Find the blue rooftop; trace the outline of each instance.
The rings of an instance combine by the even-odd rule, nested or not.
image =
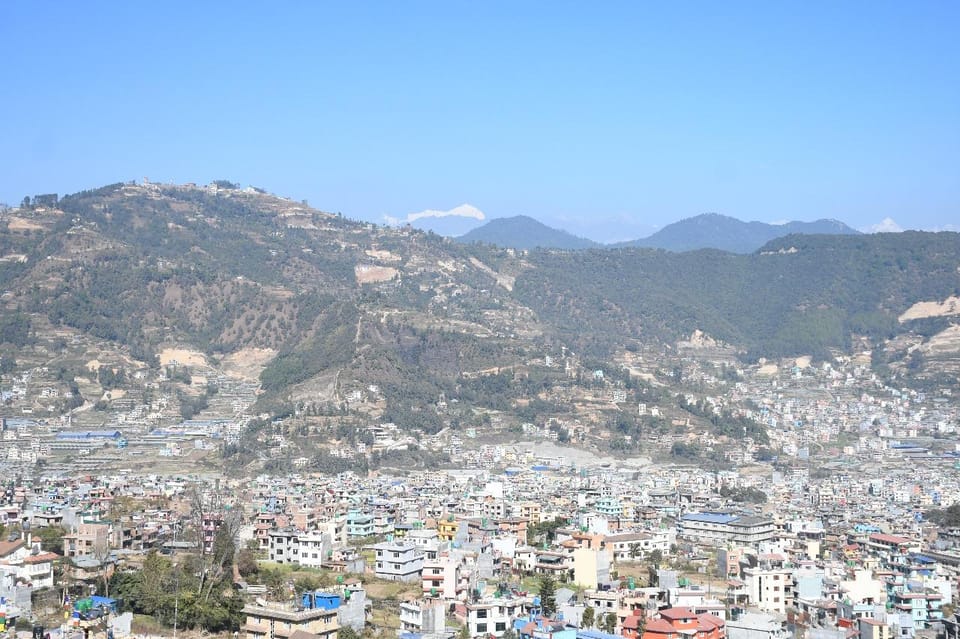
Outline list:
[[[122,435],[119,430],[104,430],[102,431],[61,431],[56,434],[56,439],[60,440],[77,439],[119,439]]]
[[[725,524],[735,520],[739,517],[735,515],[724,513],[701,512],[703,513],[689,513],[682,516],[682,521],[694,521],[706,523]]]
[[[578,629],[576,633],[577,639],[622,639],[622,635],[609,634],[596,630]]]

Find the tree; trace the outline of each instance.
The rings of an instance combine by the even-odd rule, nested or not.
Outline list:
[[[91,556],[98,562],[98,576],[103,583],[104,591],[103,595],[109,598],[110,577],[112,573],[113,562],[112,551],[108,533],[102,537],[98,536],[93,545],[91,551]]]
[[[229,574],[228,568],[232,568],[236,552],[241,518],[240,510],[223,504],[217,491],[208,495],[195,485],[190,492],[191,513],[190,517],[198,554],[198,575],[197,594],[201,597],[204,604],[208,602],[214,587]],[[206,536],[204,529],[212,524],[217,528],[211,544]]]
[[[554,579],[549,575],[545,575],[540,582],[538,594],[540,598],[541,608],[543,616],[548,617],[552,617],[556,612],[556,598],[555,600],[556,585]]]
[[[647,558],[650,564],[652,564],[655,568],[659,568],[660,565],[663,561],[663,555],[662,551],[658,549],[655,549],[649,553]]]
[[[236,561],[237,568],[240,575],[245,578],[257,574],[259,567],[256,558],[256,551],[247,548],[240,550],[237,556]]]
[[[596,623],[596,619],[595,612],[594,608],[588,605],[585,609],[582,618],[581,623],[582,627],[588,629],[592,629]]]
[[[63,555],[63,535],[67,532],[64,528],[57,526],[47,526],[33,530],[33,536],[40,539],[41,547],[44,551],[52,552]]]
[[[613,612],[608,612],[603,618],[601,625],[601,630],[610,634],[614,634],[616,632],[617,622],[617,615]]]
[[[629,545],[629,555],[631,559],[636,560],[641,553],[641,548],[640,543],[636,542]]]

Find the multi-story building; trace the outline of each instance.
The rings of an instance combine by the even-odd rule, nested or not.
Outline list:
[[[692,639],[724,639],[726,635],[724,620],[717,616],[707,613],[697,614],[689,608],[680,607],[662,610],[657,613],[657,618],[647,621],[645,631],[641,634],[648,639],[673,639],[677,637],[686,637]]]
[[[376,544],[372,547],[375,553],[375,573],[378,578],[408,582],[420,580],[423,566],[423,550],[413,543],[394,541]]]
[[[787,607],[793,603],[794,596],[793,587],[793,572],[792,568],[755,566],[743,569],[743,578],[746,583],[750,603],[762,611],[781,614],[785,614]]]
[[[704,544],[719,546],[734,544],[755,547],[762,542],[772,540],[776,533],[776,526],[770,518],[711,512],[697,512],[684,514],[677,523],[677,535]]]
[[[96,524],[80,523],[73,532],[67,533],[63,537],[64,556],[72,558],[102,553],[109,549],[110,531],[110,526],[106,524]]]
[[[487,637],[491,636],[502,637],[512,623],[512,619],[522,613],[522,602],[514,598],[488,598],[466,604],[466,619],[469,636],[473,637],[482,636]]]
[[[299,563],[303,566],[307,566],[317,568],[323,567],[325,560],[332,549],[332,543],[329,535],[314,530],[313,532],[303,533],[297,537]]]
[[[876,619],[866,618],[860,618],[858,621],[859,639],[892,639],[891,629],[889,625]]]
[[[610,553],[613,561],[624,562],[639,561],[655,550],[665,553],[669,551],[670,543],[669,538],[665,535],[642,532],[630,532],[610,535],[606,536],[604,543],[605,547]]]
[[[448,554],[438,556],[433,559],[425,559],[422,570],[422,585],[424,596],[449,600],[457,599],[461,590],[460,581],[461,561],[457,557]]]
[[[437,521],[437,529],[438,535],[441,541],[453,541],[459,531],[460,523],[451,513]]]
[[[400,631],[407,632],[442,635],[445,631],[445,603],[437,601],[420,600],[414,601],[401,602],[399,607],[400,625]]]
[[[300,563],[298,538],[300,533],[294,529],[289,528],[281,530],[271,530],[268,535],[268,556],[269,560],[280,564],[289,563]]]
[[[305,593],[300,608],[289,605],[246,605],[242,611],[247,617],[242,629],[246,632],[246,639],[289,639],[297,631],[307,632],[325,639],[337,639],[339,627],[338,612],[340,605],[340,596],[335,594],[313,593]]]
[[[348,513],[346,522],[347,528],[347,535],[351,538],[361,538],[375,535],[374,516],[354,510]]]

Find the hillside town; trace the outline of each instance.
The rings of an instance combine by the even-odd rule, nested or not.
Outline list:
[[[112,400],[97,429],[76,425],[88,415],[71,411],[50,419],[30,410],[58,397],[58,386],[44,369],[3,377],[5,405],[21,414],[3,418],[4,487],[0,520],[8,537],[0,545],[0,595],[4,626],[66,637],[81,633],[116,637],[209,629],[254,639],[381,636],[419,638],[695,639],[876,639],[956,636],[960,625],[954,611],[960,568],[960,518],[927,519],[960,501],[960,448],[954,443],[959,413],[951,390],[895,388],[877,378],[866,362],[844,357],[814,365],[806,358],[726,371],[702,359],[684,357],[670,375],[683,375],[683,391],[651,393],[652,401],[633,401],[647,391],[625,388],[613,371],[577,371],[578,383],[556,392],[587,406],[597,402],[668,421],[668,427],[646,433],[649,455],[614,455],[597,445],[612,436],[592,423],[589,409],[549,423],[524,423],[512,429],[513,439],[490,440],[500,417],[481,427],[417,434],[380,421],[369,424],[355,446],[329,450],[327,457],[344,460],[415,448],[450,460],[440,467],[331,472],[314,467],[291,435],[304,417],[276,418],[258,433],[264,456],[290,459],[289,471],[231,475],[203,462],[239,440],[253,419],[254,384],[193,369],[189,382],[219,386],[208,406],[190,420],[173,417],[160,385],[141,375],[139,391]],[[195,580],[231,584],[232,615],[210,623],[186,612]],[[733,409],[768,434],[766,443],[747,435],[720,436],[692,427],[689,419]],[[172,576],[184,565],[193,572],[166,582],[174,611],[157,606],[153,626],[144,626],[146,581],[160,566]],[[621,365],[628,374],[651,380],[663,375],[636,358]],[[577,362],[561,354],[536,365],[572,368]],[[697,409],[680,420],[677,402]]]

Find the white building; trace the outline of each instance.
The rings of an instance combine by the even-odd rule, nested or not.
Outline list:
[[[396,581],[412,582],[420,580],[423,566],[423,550],[414,544],[400,541],[378,543],[372,547],[375,552],[375,573],[378,578]]]

